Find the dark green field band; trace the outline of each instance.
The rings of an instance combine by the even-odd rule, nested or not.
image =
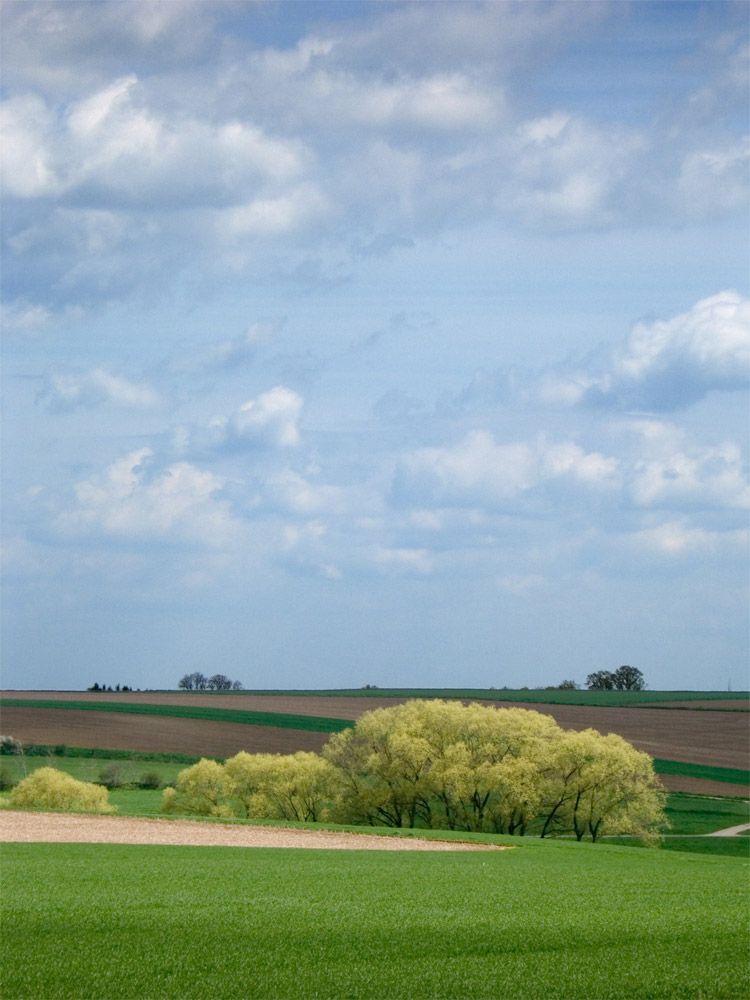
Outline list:
[[[311,716],[196,706],[163,705],[100,701],[76,701],[3,698],[0,706],[79,710],[162,716],[228,723],[329,733],[341,731],[352,726],[354,721]]]
[[[654,767],[657,773],[667,775],[675,775],[735,784],[746,785],[750,784],[750,770],[746,770],[660,759],[654,758]]]

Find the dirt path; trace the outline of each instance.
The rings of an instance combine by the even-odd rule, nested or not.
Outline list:
[[[731,837],[736,836],[750,830],[750,823],[746,823],[717,831],[704,835],[711,837]]]
[[[405,837],[399,837],[288,828],[236,825],[185,820],[174,820],[51,813],[39,813],[2,810],[0,814],[0,842],[93,843],[207,846],[381,850],[457,851],[510,849],[500,846]]]

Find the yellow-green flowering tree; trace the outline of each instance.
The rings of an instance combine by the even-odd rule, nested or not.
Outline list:
[[[16,786],[11,793],[12,805],[59,809],[71,812],[113,813],[117,810],[108,802],[108,790],[103,786],[76,780],[71,775],[50,767],[42,767],[35,771]]]
[[[604,736],[594,731],[564,732],[550,716],[527,709],[504,709],[436,700],[415,701],[363,714],[352,728],[333,735],[322,752],[339,777],[335,814],[337,819],[398,827],[420,825],[480,831],[523,834],[534,819],[541,823],[542,836],[568,832],[595,840],[605,834],[625,833],[653,841],[664,822],[664,792],[653,770],[653,761],[618,736]]]
[[[316,821],[327,818],[327,803],[333,795],[333,770],[330,764],[318,754],[301,751],[292,755],[240,753],[226,761],[224,767],[224,794],[227,799],[240,801],[247,817]]]
[[[458,829],[512,831],[524,827],[536,814],[540,799],[542,760],[550,743],[562,732],[552,718],[524,709],[498,709],[437,700],[417,700],[387,709],[379,709],[361,716],[353,728],[332,736],[322,753],[338,770],[340,781],[339,805],[340,817],[395,826],[413,826],[418,822],[435,827]]]
[[[162,798],[162,810],[166,812],[181,811],[202,815],[229,816],[232,812],[220,801],[224,791],[224,769],[222,765],[212,760],[204,758],[197,763],[180,772],[176,782],[176,789],[166,788]]]
[[[622,834],[635,836],[647,843],[657,842],[666,823],[664,812],[666,793],[654,771],[653,761],[649,755],[638,751],[617,734],[604,735],[592,729],[579,732],[564,732],[553,749],[545,775],[542,837],[557,832],[574,834],[579,841],[588,834],[594,842],[603,835]]]

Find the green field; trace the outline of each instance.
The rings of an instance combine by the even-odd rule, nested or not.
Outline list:
[[[730,768],[654,758],[654,769],[658,774],[673,775],[678,775],[733,784],[750,784],[750,770]]]
[[[0,704],[10,707],[30,707],[42,709],[58,709],[95,711],[182,718],[240,724],[332,733],[340,731],[352,725],[352,721],[313,716],[197,706],[164,705],[103,701],[68,701],[48,699],[23,699],[3,698]]]
[[[651,705],[658,708],[658,703],[665,702],[713,701],[722,700],[747,701],[750,697],[750,692],[690,691],[605,691],[542,689],[428,689],[363,688],[359,689],[303,690],[247,690],[244,694],[267,695],[385,698],[431,698],[473,700],[488,700],[571,705],[588,705],[604,707],[632,707]]]
[[[746,900],[748,865],[739,860],[538,840],[498,853],[438,853],[74,845],[4,845],[2,922],[5,932],[1,994],[5,1000],[82,1000],[285,998],[455,998],[609,1000],[745,999],[749,994],[747,951],[749,915]]]

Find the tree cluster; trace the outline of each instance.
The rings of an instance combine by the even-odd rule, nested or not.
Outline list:
[[[642,672],[638,669],[628,665],[623,665],[613,672],[602,670],[589,674],[587,678],[587,686],[589,690],[643,691],[646,687]]]
[[[184,675],[178,682],[178,688],[182,690],[191,691],[227,691],[231,690],[238,691],[243,690],[243,684],[238,680],[233,681],[225,675],[218,673],[210,677],[208,677],[199,671]]]
[[[206,759],[180,773],[176,789],[166,789],[163,807],[168,811],[180,809],[207,814],[309,820],[327,819],[344,823],[524,834],[532,823],[541,836],[570,833],[580,840],[587,836],[595,841],[604,834],[631,834],[647,842],[657,839],[664,820],[665,793],[654,772],[652,759],[615,734],[604,736],[595,731],[563,731],[550,716],[524,709],[503,709],[429,699],[364,713],[353,727],[332,735],[321,755],[310,753],[283,755],[241,753],[221,764]]]
[[[101,685],[96,682],[86,690],[90,692],[127,692],[132,691],[132,688],[127,685],[123,685],[117,684],[114,688],[105,684]]]

